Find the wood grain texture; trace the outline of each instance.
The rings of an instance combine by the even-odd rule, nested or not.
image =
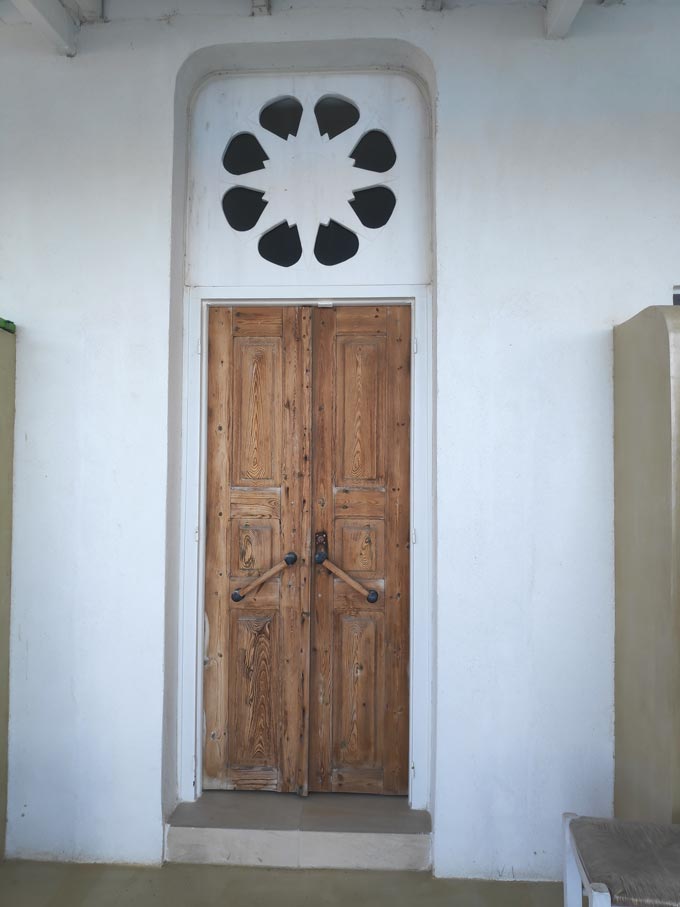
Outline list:
[[[392,306],[387,311],[387,371],[391,388],[387,403],[387,431],[390,439],[386,492],[385,557],[385,734],[384,790],[393,793],[408,793],[409,713],[409,688],[408,684],[410,633],[410,430],[411,310],[404,306]]]
[[[339,516],[343,515],[349,517],[372,517],[384,519],[385,503],[385,497],[383,489],[368,489],[336,488],[335,493],[335,513]]]
[[[338,335],[346,333],[355,334],[365,333],[370,334],[386,334],[387,306],[354,306],[348,305],[346,306],[338,306],[336,310],[336,331]]]
[[[227,662],[225,655],[229,649],[229,588],[230,554],[228,539],[230,504],[230,459],[232,430],[230,397],[231,381],[232,326],[231,309],[211,308],[209,313],[208,334],[209,350],[207,431],[209,452],[207,465],[206,512],[205,613],[204,632],[204,772],[203,785],[207,788],[227,786]]]
[[[256,519],[272,517],[273,518],[280,519],[280,489],[252,490],[237,488],[231,488],[231,513],[232,517],[242,516]]]
[[[336,411],[335,444],[336,459],[334,479],[337,484],[353,487],[384,484],[385,400],[385,350],[384,337],[344,335],[336,338],[337,381],[335,407]]]
[[[308,747],[310,612],[311,494],[311,319],[308,307],[287,307],[283,314],[284,360],[284,400],[282,420],[283,439],[281,540],[285,551],[294,551],[299,555],[296,567],[282,575],[281,603],[282,631],[284,657],[281,676],[282,708],[280,731],[282,742],[281,789],[306,794],[308,790]]]
[[[252,577],[263,573],[282,558],[280,538],[280,520],[268,520],[252,518],[248,516],[235,516],[232,508],[230,527],[230,540],[233,559],[231,572],[232,576]]]
[[[280,337],[235,337],[233,353],[233,395],[234,423],[233,446],[234,451],[232,485],[242,487],[252,487],[263,485],[271,487],[280,485],[281,443],[282,343]]]
[[[408,791],[409,512],[410,430],[410,311],[409,307],[340,307],[336,312],[314,311],[314,346],[315,366],[313,390],[314,448],[314,531],[329,532],[329,558],[361,584],[379,591],[378,603],[368,604],[364,595],[338,578],[331,581],[323,566],[314,570],[310,789],[402,794]]]
[[[313,532],[332,531],[334,502],[333,457],[335,408],[333,404],[336,382],[335,338],[337,313],[335,309],[313,310],[313,394],[312,403],[314,447],[313,452]],[[309,742],[309,786],[312,791],[332,791],[331,729],[330,724],[332,712],[333,576],[321,566],[314,566],[312,596],[310,729]]]
[[[309,619],[309,554],[311,355],[309,311],[302,308],[232,309],[227,307],[210,309],[208,457],[208,507],[206,579],[206,620],[208,653],[205,678],[206,728],[205,788],[306,790],[307,761],[306,742]],[[299,561],[257,584],[289,550],[297,552]],[[252,587],[244,601],[233,603],[231,592]]]
[[[336,517],[336,543],[339,562],[365,585],[365,580],[385,577],[385,525],[382,519],[367,520],[361,521],[340,519]]]
[[[383,614],[379,611],[356,613],[338,610],[335,614],[334,674],[336,695],[333,714],[333,767],[381,769],[383,745],[382,735],[383,689],[384,684],[382,651],[384,644],[382,628]]]
[[[264,307],[259,305],[249,307],[237,307],[233,309],[233,330],[234,336],[246,336],[265,337],[269,336],[282,337],[283,308],[279,306]]]
[[[410,425],[410,308],[353,306],[325,309],[295,306],[265,308],[212,308],[209,317],[207,519],[206,531],[205,788],[292,790],[304,795],[309,790],[404,794],[408,788],[409,513]],[[312,532],[324,530],[329,534],[329,558],[342,569],[337,577],[312,562]],[[289,550],[297,552],[298,563],[256,584]],[[368,604],[362,585],[378,591],[378,602]],[[231,602],[231,592],[251,586],[242,602]]]
[[[230,651],[229,676],[229,712],[230,716],[228,758],[230,766],[272,769],[278,765],[279,757],[278,724],[279,720],[278,697],[273,694],[278,673],[278,638],[277,615],[252,615],[233,608],[231,614],[231,633],[233,641]]]

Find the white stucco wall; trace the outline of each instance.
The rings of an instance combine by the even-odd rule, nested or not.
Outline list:
[[[249,19],[245,1],[223,18],[207,0],[167,21],[131,19],[139,5],[109,0],[110,23],[83,28],[76,59],[59,58],[26,26],[0,28],[0,282],[4,314],[18,323],[8,852],[12,855],[153,863],[162,855],[162,785],[170,802],[173,786],[163,774],[164,670],[175,671],[164,645],[166,590],[176,573],[166,561],[166,498],[175,513],[177,401],[171,401],[170,492],[168,496],[168,352],[178,348],[176,315],[170,320],[173,96],[177,71],[192,52],[208,44],[377,37],[409,40],[433,61],[436,96],[438,602],[436,627],[435,866],[437,874],[554,879],[559,875],[559,816],[564,809],[603,814],[611,809],[613,777],[613,552],[611,326],[647,305],[668,303],[680,271],[680,67],[677,61],[680,11],[670,3],[641,0],[616,7],[585,6],[566,42],[544,41],[540,7],[482,5],[432,14],[376,2],[346,12],[328,4],[288,3],[270,19]],[[172,739],[174,699],[165,706],[165,737]],[[166,11],[166,3],[154,2],[153,17]]]

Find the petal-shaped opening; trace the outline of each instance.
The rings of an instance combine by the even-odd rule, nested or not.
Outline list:
[[[332,139],[350,128],[358,122],[360,116],[358,108],[351,102],[341,97],[329,95],[320,99],[315,106],[314,111],[320,134],[327,135]]]
[[[240,175],[264,169],[264,161],[269,159],[257,138],[251,133],[239,133],[231,139],[223,156],[223,166],[230,174]]]
[[[391,169],[396,161],[396,153],[389,137],[383,132],[379,130],[371,130],[361,138],[349,156],[355,161],[354,166],[366,170],[382,173]]]
[[[264,192],[244,187],[234,187],[225,193],[222,202],[223,211],[227,221],[232,228],[238,231],[246,231],[252,229],[257,223],[268,203],[263,200]]]
[[[337,222],[331,219],[327,225],[320,225],[317,232],[314,250],[315,257],[321,264],[330,266],[339,264],[348,260],[357,254],[359,246],[359,240],[355,233]]]
[[[283,222],[262,235],[258,244],[258,251],[264,259],[274,264],[284,267],[289,267],[295,264],[300,258],[302,254],[302,247],[297,226],[290,226],[287,222]]]
[[[391,217],[396,204],[396,196],[389,188],[381,186],[354,191],[354,197],[349,203],[364,226],[373,229],[385,226]]]
[[[290,135],[296,136],[300,125],[303,111],[302,105],[295,97],[285,96],[267,104],[261,111],[259,119],[260,124],[263,128],[280,137],[287,140]]]

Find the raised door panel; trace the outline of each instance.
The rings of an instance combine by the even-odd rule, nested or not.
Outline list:
[[[384,712],[384,675],[382,653],[384,645],[384,624],[382,611],[363,610],[358,613],[348,608],[336,607],[334,618],[334,665],[335,691],[333,717],[333,739],[331,784],[334,791],[369,790],[382,782],[383,725],[382,716]]]
[[[384,456],[385,428],[385,336],[363,336],[337,334],[335,351],[337,372],[335,449],[336,453],[334,480],[338,486],[361,487],[372,485],[384,486],[385,460]]]
[[[230,713],[232,717],[229,729],[228,763],[240,776],[251,783],[238,786],[259,788],[273,786],[278,780],[279,749],[278,728],[280,719],[278,697],[272,695],[279,673],[278,654],[278,615],[276,611],[266,615],[233,609],[231,613],[231,639],[229,669]]]
[[[282,338],[252,336],[235,338],[233,346],[233,399],[234,417],[232,486],[249,487],[259,486],[275,487],[280,485],[281,446],[282,350]]]

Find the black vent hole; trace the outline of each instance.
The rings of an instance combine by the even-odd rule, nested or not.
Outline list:
[[[285,140],[290,136],[296,136],[298,131],[302,116],[303,110],[301,103],[295,97],[286,96],[269,103],[262,110],[259,118],[260,124],[263,128]]]
[[[259,254],[266,260],[274,264],[284,267],[290,267],[298,262],[302,254],[302,247],[297,226],[290,226],[286,221],[267,231],[260,239],[258,245]]]
[[[317,232],[314,250],[315,257],[321,264],[329,266],[340,264],[355,256],[359,247],[359,240],[355,233],[337,222],[331,219],[327,225],[320,225]]]
[[[388,187],[378,186],[355,191],[353,199],[349,202],[362,224],[366,227],[373,229],[385,226],[393,213],[396,203],[396,197]]]
[[[232,228],[238,231],[246,231],[252,229],[257,223],[268,203],[263,200],[264,192],[244,187],[234,187],[224,194],[222,203],[223,211],[227,221]]]
[[[335,96],[327,96],[320,99],[315,106],[314,111],[320,134],[327,135],[332,139],[349,129],[357,123],[360,116],[358,108],[351,102],[343,98]]]
[[[379,130],[371,130],[361,138],[349,156],[355,161],[355,167],[374,172],[382,173],[391,169],[396,161],[396,153],[389,137],[383,132]]]
[[[264,161],[268,160],[268,156],[255,136],[251,133],[239,133],[231,139],[223,156],[223,166],[230,174],[240,175],[264,169]]]

